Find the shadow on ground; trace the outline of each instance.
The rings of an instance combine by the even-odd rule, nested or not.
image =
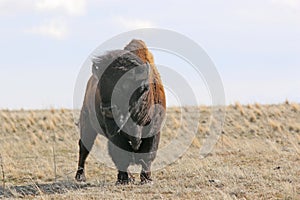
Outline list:
[[[91,187],[95,187],[97,186],[87,183],[82,183],[80,184],[75,182],[67,181],[63,181],[59,182],[44,184],[37,184],[39,183],[34,184],[15,186],[5,187],[5,190],[1,185],[0,188],[0,198],[23,198],[29,196],[36,196],[44,194],[61,194],[65,193],[69,191],[74,191]]]

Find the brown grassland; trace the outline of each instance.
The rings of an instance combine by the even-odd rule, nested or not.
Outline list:
[[[226,108],[226,116],[222,134],[213,151],[204,159],[199,159],[199,150],[206,135],[209,134],[210,116],[211,111],[210,107],[193,108],[200,109],[200,119],[192,118],[188,120],[199,120],[199,125],[196,137],[189,148],[182,157],[164,168],[153,172],[154,184],[138,185],[138,174],[133,174],[136,178],[136,183],[123,186],[115,186],[116,176],[116,170],[109,168],[92,156],[88,157],[86,167],[87,182],[83,184],[75,183],[74,178],[77,167],[79,134],[73,118],[73,111],[64,109],[56,110],[0,110],[0,198],[53,199],[300,199],[300,104],[286,102],[279,105],[241,105],[237,103]],[[180,125],[180,108],[168,108],[166,122],[162,131],[161,146],[167,145],[176,135],[173,134]],[[185,128],[186,132],[190,130],[190,126]]]

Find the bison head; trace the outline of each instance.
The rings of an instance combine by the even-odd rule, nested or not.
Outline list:
[[[113,137],[119,133],[125,134],[134,150],[138,150],[141,143],[142,133],[142,128],[145,123],[145,117],[148,113],[142,115],[138,115],[135,113],[142,111],[145,104],[144,100],[147,96],[149,92],[149,80],[150,66],[147,62],[146,65],[141,59],[131,52],[124,50],[119,50],[115,51],[109,52],[106,55],[95,58],[93,65],[93,74],[99,79],[98,88],[100,92],[101,105],[95,105],[100,107],[100,111],[103,117],[106,135]]]

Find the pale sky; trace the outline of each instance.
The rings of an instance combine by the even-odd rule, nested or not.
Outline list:
[[[299,103],[300,97],[300,0],[266,0],[238,1],[234,0],[222,1],[215,0],[207,1],[176,0],[152,1],[92,0],[0,0],[0,56],[0,109],[6,108],[15,109],[24,108],[28,109],[57,108],[73,108],[73,92],[77,76],[82,65],[91,52],[99,45],[112,37],[121,33],[139,28],[147,28],[152,27],[172,30],[185,35],[199,44],[206,52],[214,62],[223,82],[227,104],[238,101],[245,104],[250,103],[281,103],[287,99]],[[161,65],[167,59],[161,54],[153,53],[157,56],[156,62]],[[174,104],[172,97],[169,97],[168,105]],[[208,97],[204,91],[203,100]],[[195,88],[203,86],[195,84]]]

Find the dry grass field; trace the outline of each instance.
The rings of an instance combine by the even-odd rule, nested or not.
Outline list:
[[[222,134],[213,151],[204,159],[199,159],[199,150],[206,135],[209,134],[210,116],[211,111],[209,107],[192,108],[200,110],[200,119],[191,118],[188,120],[199,120],[199,126],[197,130],[197,136],[183,156],[164,168],[153,172],[154,184],[139,185],[138,174],[133,174],[136,178],[136,183],[123,186],[115,186],[117,171],[108,167],[92,156],[88,158],[86,168],[87,182],[83,184],[75,183],[74,178],[77,167],[79,134],[75,125],[72,110],[0,110],[0,198],[53,199],[300,199],[300,104],[286,102],[279,105],[241,105],[237,103],[226,108],[226,116]],[[174,132],[181,124],[180,113],[181,108],[168,108],[166,122],[162,132],[162,137],[160,146],[164,146],[175,137]],[[189,126],[184,128],[187,132],[191,130]]]

